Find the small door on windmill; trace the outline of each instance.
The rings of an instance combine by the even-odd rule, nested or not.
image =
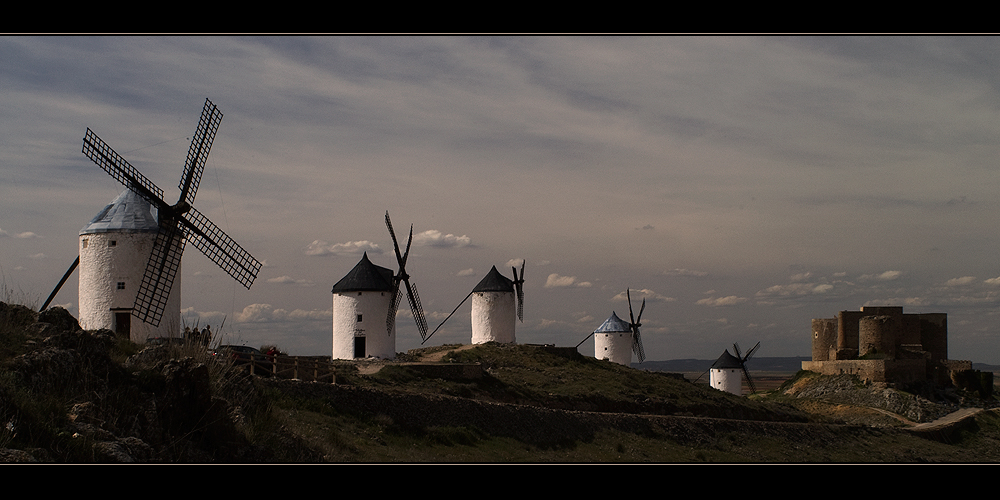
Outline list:
[[[127,339],[130,338],[131,313],[126,311],[127,312],[115,312],[114,316],[115,318],[115,332],[118,337]]]
[[[366,358],[366,348],[365,337],[361,336],[362,337],[354,337],[355,344],[354,349],[354,358]]]

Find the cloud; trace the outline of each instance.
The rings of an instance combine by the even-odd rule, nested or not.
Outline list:
[[[331,244],[324,241],[315,240],[305,248],[305,254],[312,256],[328,256],[359,255],[365,252],[376,254],[381,254],[382,250],[374,243],[366,240],[343,243]]]
[[[699,305],[704,305],[714,307],[730,306],[739,304],[747,301],[747,298],[746,298],[733,295],[729,296],[716,298],[714,297],[701,299],[696,302]]]
[[[289,276],[285,275],[275,278],[271,278],[267,280],[268,283],[285,284],[289,284],[303,286],[314,286],[314,283],[308,280],[304,279],[294,279]]]
[[[611,300],[618,302],[627,301],[629,296],[634,300],[639,300],[646,299],[650,301],[663,302],[671,302],[676,300],[676,299],[659,294],[652,290],[648,289],[637,289],[635,290],[623,291],[614,296]]]
[[[508,261],[507,261],[505,265],[507,267],[512,267],[520,269],[519,268],[525,263],[524,259],[512,259]]]
[[[900,277],[903,273],[901,271],[891,270],[890,271],[886,271],[880,274],[874,275],[873,274],[863,275],[859,278],[864,279],[874,279],[880,281],[889,281],[894,280]]]
[[[467,236],[458,236],[451,234],[444,234],[440,231],[436,230],[427,230],[413,236],[413,244],[420,246],[426,246],[450,248],[455,247],[465,247],[471,245],[471,239]]]
[[[784,285],[775,285],[760,291],[755,295],[759,297],[780,296],[796,296],[818,294],[823,294],[833,289],[833,285],[826,283],[791,283]]]
[[[984,284],[985,283],[989,285],[1000,285],[1000,277],[995,277],[997,278],[992,278],[984,280]]]
[[[460,271],[456,273],[456,276],[469,276],[474,274],[474,270],[473,268],[469,268]]]
[[[279,308],[275,310],[271,304],[262,303],[247,305],[241,312],[237,313],[235,319],[237,323],[258,323],[285,322],[305,320],[329,320],[332,316],[332,309],[322,310],[307,310],[297,309],[290,311]]]
[[[671,270],[667,271],[663,274],[670,276],[688,276],[701,277],[708,276],[709,272],[678,268]]]
[[[30,255],[29,254],[28,258],[34,260],[40,260],[45,258],[47,256],[43,253],[38,253]]]
[[[967,285],[975,281],[976,278],[972,276],[964,276],[964,277],[949,279],[945,284],[945,286],[958,286]]]
[[[585,281],[577,281],[577,278],[573,276],[563,276],[553,273],[548,276],[544,288],[551,288],[574,287],[591,287],[592,283]]]
[[[22,239],[28,239],[41,238],[41,236],[33,232],[27,231],[29,232],[23,232],[12,235],[8,232],[0,228],[0,237],[12,237]]]

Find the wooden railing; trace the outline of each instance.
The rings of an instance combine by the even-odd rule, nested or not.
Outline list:
[[[265,359],[250,363],[250,371],[251,375],[269,376],[308,381],[336,383],[336,377],[333,367],[328,360],[320,360],[295,356],[273,355],[264,355]]]

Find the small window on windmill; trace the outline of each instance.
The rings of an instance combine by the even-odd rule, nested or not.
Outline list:
[[[82,248],[86,248],[88,247],[89,239],[86,238],[82,240]]]
[[[111,247],[115,247],[117,243],[117,241],[115,240],[110,240],[108,246]]]
[[[117,283],[116,288],[119,290],[124,290],[125,288],[125,282],[120,281],[118,282]]]
[[[362,322],[362,314],[358,314],[357,317],[357,322]]]

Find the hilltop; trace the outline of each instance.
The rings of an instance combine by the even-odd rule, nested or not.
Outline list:
[[[994,403],[952,390],[908,392],[888,387],[867,387],[848,379],[800,374],[772,393],[742,397],[713,390],[676,374],[625,367],[548,346],[499,344],[440,346],[400,353],[395,361],[336,362],[336,384],[251,376],[239,366],[217,360],[192,347],[140,346],[114,338],[110,331],[83,331],[66,312],[58,308],[39,314],[23,307],[0,305],[0,461],[17,462],[105,463],[440,462],[970,462],[1000,460],[1000,418],[987,409]],[[916,426],[965,407],[987,408],[957,424],[923,433]]]

